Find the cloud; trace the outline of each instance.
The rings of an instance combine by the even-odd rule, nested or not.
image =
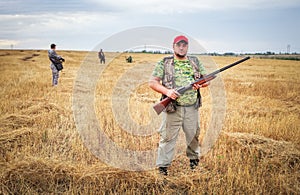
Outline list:
[[[96,5],[107,6],[112,10],[119,11],[133,11],[135,12],[168,14],[173,13],[191,13],[199,11],[212,10],[238,9],[256,9],[277,8],[281,8],[299,6],[299,0],[288,0],[284,1],[278,0],[254,0],[250,1],[230,0],[225,1],[217,0],[209,0],[211,1],[203,0],[191,0],[187,1],[177,0],[148,0],[144,1],[128,0],[116,0],[112,1],[102,0],[86,0],[92,2]]]
[[[33,14],[50,13],[54,14],[64,12],[72,13],[76,12],[85,11],[101,12],[105,11],[106,7],[104,6],[95,6],[94,4],[87,0],[79,1],[81,0],[62,0],[58,2],[57,1],[49,0],[42,0],[44,1],[36,0],[1,0],[0,3],[0,14],[24,14],[28,15]]]
[[[237,48],[245,47],[257,49],[247,44],[237,45],[244,40],[266,40],[278,45],[286,45],[287,42],[293,44],[293,48],[299,48],[297,36],[300,28],[291,21],[299,16],[299,9],[298,0],[288,0],[284,1],[272,0],[255,0],[251,1],[229,0],[225,1],[215,0],[206,1],[202,0],[191,0],[187,1],[177,0],[147,0],[143,1],[129,0],[62,0],[58,3],[51,0],[0,0],[0,21],[1,29],[0,36],[3,41],[2,44],[13,44],[20,48],[48,48],[49,42],[56,41],[62,47],[66,48],[89,49],[101,41],[120,31],[143,26],[162,26],[171,28],[188,33],[192,36],[206,41],[207,47],[211,50],[217,50],[233,48],[235,44]],[[242,49],[235,49],[239,51]]]
[[[212,10],[239,9],[255,9],[282,8],[299,6],[299,0],[287,0],[283,1],[279,0],[254,0],[250,1],[230,0],[225,1],[219,0],[191,0],[187,1],[177,0],[147,0],[143,1],[131,0],[62,0],[57,3],[52,0],[42,0],[44,1],[36,0],[2,0],[0,3],[0,14],[26,14],[55,13],[66,12],[70,13],[79,12],[92,12],[97,13],[102,12],[116,12],[120,13],[124,12],[147,13],[172,14],[173,13],[192,13],[201,11]]]
[[[89,13],[81,12],[79,13],[58,13],[54,15],[49,13],[46,13],[38,15],[26,15],[22,14],[16,15],[2,15],[0,19],[0,23],[2,27],[0,34],[0,37],[4,40],[0,46],[2,48],[7,48],[12,44],[18,47],[26,47],[27,44],[31,43],[29,47],[48,47],[49,42],[54,41],[67,44],[66,42],[68,41],[75,45],[86,40],[87,44],[91,44],[92,41],[88,42],[88,40],[92,38],[97,41],[98,36],[101,38],[104,27],[109,27],[119,20],[116,16],[104,13]]]
[[[11,40],[7,39],[6,40],[2,39],[2,41],[0,38],[0,48],[12,48],[16,45],[19,44],[19,41],[15,40]]]
[[[38,16],[34,15],[1,15],[0,21],[2,28],[2,33],[5,32],[9,33],[9,37],[12,34],[18,34],[19,36],[28,31],[42,32],[46,29],[54,32],[59,32],[62,30],[75,30],[86,31],[85,27],[92,25],[96,25],[98,23],[104,23],[108,21],[113,21],[117,18],[115,16],[107,14],[95,13],[59,13],[55,15],[50,14],[42,14]]]

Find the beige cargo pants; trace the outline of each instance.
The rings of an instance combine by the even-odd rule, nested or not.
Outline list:
[[[159,167],[166,167],[170,166],[174,156],[175,152],[175,147],[177,138],[179,134],[180,129],[182,128],[185,135],[186,143],[187,147],[186,150],[186,154],[189,159],[198,159],[200,154],[200,149],[199,142],[198,138],[200,133],[199,112],[194,106],[190,106],[186,107],[182,106],[177,106],[176,112],[170,113],[163,113],[163,119],[162,124],[159,130],[160,136],[160,140],[158,150],[158,154],[156,164]]]

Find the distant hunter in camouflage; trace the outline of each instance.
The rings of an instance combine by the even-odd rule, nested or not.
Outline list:
[[[205,83],[205,85],[194,84],[192,89],[180,95],[175,89],[179,87],[187,85],[204,76],[206,73],[204,66],[200,63],[197,57],[187,55],[188,47],[188,39],[183,35],[175,37],[173,44],[174,55],[163,59],[156,66],[149,81],[149,86],[154,90],[162,94],[162,98],[167,97],[171,98],[173,100],[164,111],[163,120],[160,130],[159,130],[161,139],[160,139],[158,151],[158,155],[156,163],[159,168],[159,172],[164,175],[168,175],[167,168],[170,166],[174,156],[176,140],[178,136],[181,127],[185,133],[187,146],[186,153],[190,161],[190,166],[192,170],[198,165],[200,153],[200,148],[198,138],[200,133],[199,114],[198,110],[201,105],[201,96],[199,90],[200,87],[205,87],[210,83]]]
[[[56,51],[56,46],[55,44],[51,44],[50,46],[50,50],[48,50],[48,55],[49,59],[51,62],[50,66],[52,73],[52,86],[54,86],[54,87],[58,85],[59,73],[62,69],[63,68],[61,63],[65,61],[61,56],[57,55]],[[58,66],[59,65],[61,66]]]

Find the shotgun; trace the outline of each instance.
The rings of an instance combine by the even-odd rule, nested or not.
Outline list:
[[[176,90],[179,94],[182,94],[188,90],[192,89],[192,88],[194,84],[198,84],[201,85],[214,79],[218,73],[219,73],[234,66],[243,62],[251,58],[249,56],[242,59],[224,67],[209,74],[195,81],[188,85],[184,86],[181,87]],[[172,100],[170,97],[167,97],[165,98],[153,106],[154,109],[158,115],[163,111]]]

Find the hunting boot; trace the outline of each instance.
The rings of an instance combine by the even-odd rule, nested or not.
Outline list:
[[[159,173],[166,176],[168,175],[167,167],[159,167]]]
[[[190,167],[192,170],[196,168],[198,166],[199,160],[200,159],[190,159]]]

